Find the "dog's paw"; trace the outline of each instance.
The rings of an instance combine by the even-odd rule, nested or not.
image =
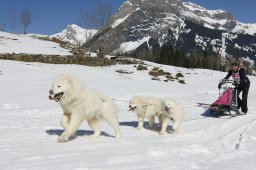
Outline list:
[[[100,133],[94,133],[94,134],[87,136],[90,138],[99,138],[100,137]]]
[[[58,137],[57,142],[58,142],[62,143],[67,141],[68,140],[68,136],[66,135],[64,134],[66,133],[62,134],[62,135]]]
[[[138,130],[144,130],[146,128],[138,126],[135,128]]]
[[[165,135],[167,133],[162,131],[161,131],[160,130],[159,135]]]
[[[57,142],[62,143],[66,142],[67,140],[63,138],[60,136],[59,138],[58,136]]]
[[[116,135],[115,138],[116,140],[120,140],[121,138],[120,134],[118,135]]]
[[[175,130],[171,132],[174,134],[180,134],[181,131],[179,130]]]

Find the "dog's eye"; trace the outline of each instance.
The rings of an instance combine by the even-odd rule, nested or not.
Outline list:
[[[59,88],[62,86],[59,86],[61,85],[57,86]]]

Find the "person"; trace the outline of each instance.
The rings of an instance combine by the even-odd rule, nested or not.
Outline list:
[[[232,62],[232,68],[228,73],[224,79],[224,80],[227,79],[232,76],[233,80],[234,80],[234,84],[237,90],[237,99],[238,109],[242,108],[241,109],[241,114],[246,114],[248,110],[247,103],[248,94],[249,90],[250,84],[249,78],[246,76],[245,69],[241,67],[239,67],[238,63],[234,62],[233,64]],[[239,96],[242,91],[242,100]],[[220,87],[222,83],[221,82],[218,86],[220,89]]]

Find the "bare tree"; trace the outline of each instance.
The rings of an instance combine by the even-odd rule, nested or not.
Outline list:
[[[31,25],[31,17],[32,15],[30,9],[26,8],[24,8],[21,12],[20,20],[24,30],[24,34],[28,33],[27,32],[28,26]]]
[[[16,31],[16,30],[17,16],[16,11],[14,11],[11,13],[10,20],[10,27],[13,33],[17,32]]]
[[[86,31],[86,35],[87,39],[85,43],[89,41],[92,38],[92,34],[90,30],[87,29],[92,29],[96,27],[96,21],[95,17],[94,17],[92,12],[86,11],[80,11],[80,14],[82,18],[82,25],[87,28]]]
[[[5,29],[5,25],[6,27],[5,23],[0,23],[0,31],[4,31]]]
[[[91,9],[91,10],[82,11],[80,12],[82,21],[84,26],[87,28],[96,28],[101,29],[108,23],[109,19],[111,16],[113,12],[113,8],[112,7],[109,3],[105,2],[98,1],[97,5],[92,8]]]
[[[112,7],[109,3],[105,2],[98,1],[96,5],[90,10],[82,11],[80,13],[82,22],[85,28],[93,29],[103,29],[107,24],[113,12],[113,8]],[[99,48],[99,56],[104,56],[104,48],[103,46],[100,50]],[[86,31],[88,32],[87,38],[87,42],[91,40],[92,36],[90,32]],[[87,48],[87,50],[90,57],[90,52],[91,50],[89,45]],[[104,41],[103,39],[103,43],[104,45]]]
[[[84,11],[81,10],[80,12],[82,23],[83,26],[88,29],[96,28],[96,19],[93,13],[93,10],[89,11],[88,10]]]
[[[98,23],[101,29],[108,23],[109,19],[111,16],[113,12],[113,8],[112,7],[109,3],[105,2],[101,2],[99,1],[96,6],[96,9],[95,10]]]

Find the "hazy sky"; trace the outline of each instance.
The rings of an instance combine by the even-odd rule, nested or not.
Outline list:
[[[31,10],[32,16],[32,23],[29,27],[28,32],[30,33],[47,34],[54,34],[62,31],[69,24],[80,24],[80,11],[90,9],[99,1],[108,2],[113,8],[114,12],[117,12],[121,4],[127,0],[1,0],[0,9],[0,25],[4,26],[6,33],[11,31],[10,23],[11,17],[16,15],[16,20],[17,26],[16,33],[22,33],[23,30],[20,23],[20,13],[22,9],[27,8]],[[255,13],[256,1],[254,0],[191,0],[191,1],[204,7],[208,9],[222,9],[227,11],[231,13],[240,21],[246,23],[256,23],[256,11]]]

